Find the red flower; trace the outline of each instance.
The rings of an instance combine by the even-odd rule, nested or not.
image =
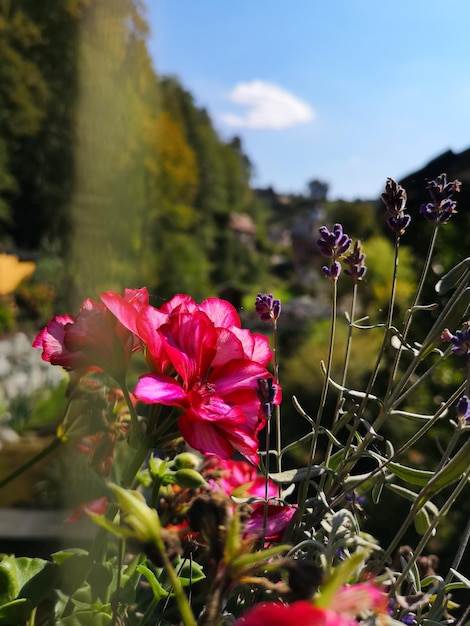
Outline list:
[[[124,379],[129,359],[136,346],[133,334],[119,322],[105,304],[88,299],[82,305],[77,317],[65,315],[56,317],[41,331],[33,342],[33,347],[43,348],[42,359],[56,365],[60,365],[69,370],[74,370],[94,366],[98,366],[120,382]],[[148,294],[146,288],[136,290],[126,289],[123,299],[129,307],[137,311],[148,305]]]
[[[264,426],[265,420],[257,393],[257,380],[270,377],[266,367],[271,357],[268,338],[241,328],[236,310],[227,302],[214,298],[208,299],[198,305],[188,296],[178,295],[158,311],[147,306],[139,316],[127,318],[127,325],[136,328],[138,336],[146,342],[147,360],[152,363],[153,374],[143,375],[137,385],[134,393],[141,401],[180,407],[185,410],[178,420],[179,431],[190,445],[201,452],[227,458],[237,449],[250,460],[256,463],[258,445],[257,432]],[[177,372],[178,380],[164,372]],[[279,403],[279,393],[274,401]],[[120,318],[125,325],[126,319]]]
[[[296,626],[301,623],[304,626],[358,626],[358,622],[352,618],[345,616],[341,616],[331,611],[316,607],[306,601],[299,601],[287,606],[273,603],[261,604],[257,604],[236,622],[234,626]]]
[[[78,506],[73,510],[71,514],[65,521],[68,522],[74,522],[82,518],[89,512],[94,513],[98,515],[103,515],[106,511],[109,503],[108,498],[105,496],[87,502],[82,504]]]

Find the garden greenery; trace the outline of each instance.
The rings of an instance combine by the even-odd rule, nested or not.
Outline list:
[[[159,308],[151,306],[146,288],[103,293],[99,301],[85,300],[77,316],[58,315],[38,334],[33,345],[42,350],[43,359],[70,372],[67,408],[52,444],[39,456],[70,443],[87,455],[95,472],[106,479],[106,493],[74,510],[68,521],[77,524],[86,515],[97,524],[96,537],[88,551],[72,547],[53,554],[50,560],[3,555],[0,564],[0,624],[35,625],[222,625],[259,626],[291,624],[353,626],[357,624],[463,624],[470,610],[452,599],[458,589],[470,593],[470,581],[458,571],[470,538],[470,524],[464,532],[448,572],[440,573],[427,545],[468,484],[470,473],[470,378],[464,377],[448,397],[436,401],[433,413],[412,411],[414,395],[446,359],[470,358],[470,327],[464,320],[470,301],[470,258],[448,269],[436,284],[436,302],[422,301],[423,285],[429,280],[438,232],[455,214],[459,181],[448,182],[444,174],[427,184],[431,200],[412,216],[404,188],[388,178],[383,196],[387,222],[396,240],[393,277],[386,317],[375,325],[357,317],[356,305],[366,270],[366,254],[360,241],[352,242],[340,223],[320,228],[318,246],[327,263],[321,270],[332,289],[328,355],[321,367],[323,383],[318,406],[302,406],[297,398],[284,398],[310,426],[302,441],[284,444],[277,331],[282,320],[281,302],[270,294],[259,294],[254,307],[272,337],[242,328],[237,311],[226,301],[211,297],[198,304],[189,296],[178,294]],[[429,248],[415,294],[402,319],[395,306],[401,236],[413,228],[429,228]],[[400,529],[386,546],[364,531],[364,501],[386,508],[390,492],[408,502]],[[365,389],[350,388],[351,346],[355,335],[381,331],[382,340]],[[350,281],[352,296],[347,320],[349,327],[341,373],[333,375],[339,280]],[[410,452],[430,439],[430,430],[438,421],[448,435],[437,466],[414,467]],[[403,419],[412,425],[412,433],[404,443],[383,434],[388,421]],[[305,467],[291,467],[289,451],[302,444],[309,453]],[[139,355],[146,370],[129,390],[129,363]],[[117,445],[128,447],[117,481],[111,481]],[[412,526],[418,538],[414,546],[403,543]],[[416,314],[429,316],[429,324],[416,324]],[[21,473],[21,469],[1,480],[2,487]]]

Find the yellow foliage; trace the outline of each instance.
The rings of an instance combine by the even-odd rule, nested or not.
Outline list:
[[[6,295],[14,291],[21,281],[30,276],[35,271],[35,263],[31,262],[25,262],[19,261],[18,256],[1,253],[0,256],[0,295]]]
[[[196,195],[198,183],[198,173],[195,153],[186,141],[180,124],[173,119],[169,113],[163,112],[147,121],[146,126],[146,135],[150,150],[145,164],[150,174],[155,176],[157,186],[165,199],[170,202],[186,205],[191,205]]]

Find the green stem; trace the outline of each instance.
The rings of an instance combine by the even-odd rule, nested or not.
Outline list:
[[[420,280],[411,305],[408,309],[405,314],[403,334],[403,341],[405,342],[407,337],[414,313],[414,308],[419,302],[424,284],[428,273],[436,240],[438,228],[438,224],[435,224],[429,245],[425,262],[421,273]],[[394,362],[392,367],[390,373],[387,395],[391,388],[398,369],[402,351],[402,345],[400,345],[395,356]]]
[[[61,439],[55,438],[49,445],[34,456],[21,466],[15,470],[10,474],[6,477],[0,480],[0,489],[2,488],[33,466],[38,462],[50,454],[63,443]]]
[[[391,456],[369,474],[360,482],[356,483],[354,489],[356,489],[368,480],[379,473],[390,463],[398,459],[405,452],[427,433],[442,416],[448,408],[454,404],[462,394],[466,383],[462,383],[454,393],[438,410],[432,418],[427,422],[402,446]],[[334,507],[344,499],[348,491],[345,491],[331,502],[331,507]],[[344,476],[341,472],[337,481],[340,485]],[[357,448],[353,453],[357,454]]]
[[[310,476],[316,451],[323,412],[326,401],[332,364],[335,334],[336,328],[337,306],[337,280],[332,280],[332,303],[330,323],[330,329],[327,362],[316,419],[309,454],[306,477],[302,484],[299,494],[299,512],[296,519],[302,519],[305,510],[310,480]]]
[[[127,386],[125,382],[119,384],[120,385],[124,395],[131,419],[132,429],[137,439],[140,443],[143,441],[143,434],[140,425],[138,415],[129,393]]]
[[[275,415],[276,441],[276,450],[277,472],[282,472],[282,449],[281,426],[281,411],[280,404],[276,404],[274,409]],[[273,358],[274,380],[277,385],[280,385],[279,374],[278,351],[278,343],[277,320],[273,320]],[[279,497],[281,493],[281,487],[279,484]]]
[[[181,581],[172,565],[167,553],[164,542],[161,537],[161,526],[159,520],[154,539],[155,544],[160,554],[164,568],[171,584],[172,585],[175,598],[184,626],[196,626],[196,622],[188,599],[182,586]]]
[[[350,309],[349,325],[347,341],[344,360],[343,370],[340,384],[344,389],[348,370],[350,354],[352,342],[352,335],[353,327],[352,320],[354,319],[357,296],[358,283],[357,280],[354,284]],[[341,389],[338,393],[337,402],[333,416],[332,427],[334,426],[338,419],[341,406],[344,397],[344,393]],[[328,439],[324,462],[325,467],[328,467],[333,447],[333,443]],[[326,474],[321,477],[320,487],[323,489],[327,478]]]

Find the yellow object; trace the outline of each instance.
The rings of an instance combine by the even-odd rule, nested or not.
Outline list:
[[[28,278],[34,271],[37,265],[33,262],[27,262],[19,261],[18,256],[0,253],[0,295],[6,295],[14,291],[23,279]]]

